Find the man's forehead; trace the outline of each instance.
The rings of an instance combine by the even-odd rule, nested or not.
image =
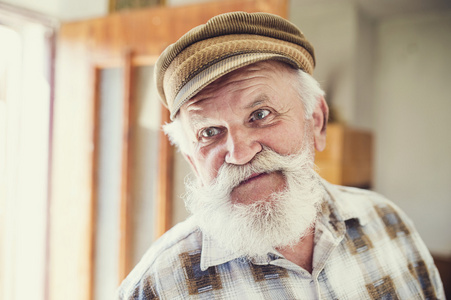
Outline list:
[[[205,111],[207,107],[215,105],[215,101],[222,101],[222,99],[211,97],[209,98],[202,98],[197,101],[195,100],[189,101],[184,105],[183,109],[191,116],[198,115],[198,116],[202,115],[202,111]],[[263,92],[255,95],[254,97],[245,98],[234,105],[238,109],[251,109],[266,104],[270,104],[274,102],[267,94]],[[197,118],[202,118],[201,116]]]
[[[205,99],[205,100],[192,103],[187,102],[181,110],[184,112],[184,118],[188,123],[191,128],[195,129],[211,124],[216,124],[219,119],[226,119],[231,116],[224,113],[223,110],[218,110],[215,101],[224,101],[223,99],[215,98]],[[244,98],[239,100],[235,100],[233,104],[228,103],[238,116],[244,117],[253,110],[259,107],[266,106],[271,106],[276,107],[277,105],[275,101],[265,93],[255,95],[253,98]]]
[[[273,60],[269,60],[252,64],[233,71],[224,75],[208,85],[187,101],[184,105],[191,110],[200,110],[199,106],[202,106],[202,102],[210,102],[216,98],[221,98],[222,94],[226,94],[230,92],[239,92],[248,89],[258,89],[259,87],[258,83],[263,84],[264,79],[269,79],[269,82],[264,82],[269,86],[275,86],[275,82],[271,80],[276,76],[283,76],[295,70],[285,63]],[[269,99],[267,95],[263,93],[257,93],[261,99],[258,101],[268,101]]]

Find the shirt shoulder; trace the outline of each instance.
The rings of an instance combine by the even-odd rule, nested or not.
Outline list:
[[[326,187],[335,203],[340,214],[343,220],[354,219],[359,219],[361,225],[367,224],[377,219],[383,219],[387,214],[392,213],[396,214],[404,222],[413,227],[413,224],[409,217],[393,202],[382,195],[374,191],[344,186],[333,185],[329,183],[326,183]]]
[[[119,299],[158,299],[162,285],[166,286],[166,291],[173,289],[177,290],[179,283],[184,282],[183,265],[183,256],[189,253],[194,253],[199,252],[202,247],[202,235],[191,218],[190,218],[173,227],[155,242],[151,246],[140,261],[121,284],[118,291],[118,295]]]
[[[371,261],[380,267],[371,269],[372,274],[380,274],[380,278],[385,278],[403,299],[411,298],[412,292],[417,292],[425,298],[432,299],[444,299],[443,287],[432,257],[410,218],[394,203],[376,192],[354,188],[326,184],[326,188],[329,192],[338,212],[345,223],[346,233],[343,242],[344,248],[349,250],[350,257],[364,257],[363,261]],[[365,284],[373,290],[379,283],[379,279]],[[366,272],[370,272],[367,264],[358,264]]]

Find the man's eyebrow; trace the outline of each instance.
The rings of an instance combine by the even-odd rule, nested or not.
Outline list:
[[[268,102],[270,102],[269,96],[263,95],[259,97],[254,101],[244,107],[246,109],[248,109],[256,107]]]
[[[191,128],[196,130],[200,127],[209,122],[208,121],[209,119],[201,115],[196,114],[192,114],[190,119],[191,119],[190,121],[191,125],[190,123]]]
[[[206,99],[203,99],[199,101],[195,101],[197,102],[192,104],[188,107],[188,113],[191,117],[189,118],[191,118],[190,122],[192,127],[195,128],[202,127],[204,124],[209,123],[210,119],[207,117],[200,114],[194,113],[197,111],[203,110],[196,104]],[[250,109],[261,105],[272,101],[270,99],[267,95],[260,95],[253,101],[243,107],[245,109]]]

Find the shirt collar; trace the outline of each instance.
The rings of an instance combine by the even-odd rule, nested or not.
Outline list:
[[[366,214],[362,214],[362,211],[366,211],[366,207],[367,203],[364,201],[362,201],[362,193],[365,193],[360,189],[335,185],[332,184],[323,179],[322,178],[322,182],[325,189],[330,198],[329,204],[331,205],[333,210],[338,220],[345,222],[352,219],[358,219],[361,226],[365,226],[370,220],[369,216]]]
[[[218,243],[210,236],[204,233],[203,232],[202,239],[201,266],[201,270],[204,271],[208,269],[209,267],[219,265],[235,259],[239,258],[241,255],[227,251],[225,248],[221,247],[219,243]]]
[[[343,192],[342,187],[331,184],[322,178],[322,183],[326,192],[325,198],[322,204],[321,215],[317,222],[321,222],[337,237],[344,235],[346,229],[345,222],[351,219],[359,219],[360,224],[364,225],[368,222],[368,218],[366,217],[359,216],[358,212],[359,208],[349,202],[350,200],[342,196]],[[245,260],[243,255],[239,253],[233,253],[220,246],[220,244],[212,237],[204,233],[202,233],[201,270],[206,270],[210,267],[220,265],[235,259],[241,258]],[[255,264],[267,264],[271,261],[280,257],[284,257],[277,251],[275,249],[273,253],[269,253],[266,261],[264,258],[251,260]]]

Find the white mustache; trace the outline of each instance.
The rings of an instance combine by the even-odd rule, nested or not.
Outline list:
[[[256,154],[256,155],[247,165],[236,165],[224,163],[219,170],[216,179],[213,181],[212,186],[220,185],[222,189],[223,187],[230,191],[239,185],[257,174],[277,172],[281,172],[283,174],[293,169],[293,160],[295,157],[297,161],[301,161],[305,164],[307,162],[311,162],[310,167],[313,167],[313,159],[308,159],[311,155],[311,151],[305,150],[296,155],[281,155],[269,148],[264,146],[262,151]]]

